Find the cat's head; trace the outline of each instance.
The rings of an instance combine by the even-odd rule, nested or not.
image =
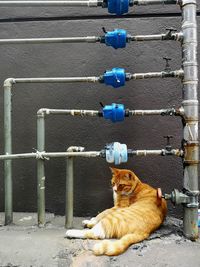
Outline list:
[[[140,181],[138,178],[132,171],[125,169],[110,168],[112,173],[112,177],[111,182],[113,189],[114,192],[120,195],[131,195],[134,191],[136,187]]]

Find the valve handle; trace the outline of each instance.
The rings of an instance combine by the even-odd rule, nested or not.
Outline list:
[[[167,139],[167,144],[165,145],[170,146],[170,139],[174,138],[173,137],[172,135],[168,135],[166,136],[162,136]]]
[[[178,30],[176,28],[170,27],[165,29],[168,31],[170,32],[168,33],[176,32]]]
[[[102,27],[103,32],[106,34],[107,32],[105,28],[106,27]]]
[[[100,106],[103,108],[104,108],[104,104],[101,102],[99,102]]]
[[[173,60],[171,58],[167,57],[163,57],[163,58],[166,62],[165,69],[163,70],[168,71],[172,70],[171,69],[169,62],[169,61]]]

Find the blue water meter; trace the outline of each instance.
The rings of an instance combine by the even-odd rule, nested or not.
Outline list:
[[[113,68],[112,70],[108,70],[104,73],[103,77],[103,81],[106,85],[110,85],[114,87],[114,88],[118,88],[125,85],[126,78],[126,74],[124,69],[122,68]]]
[[[131,3],[130,2],[130,0],[107,0],[108,12],[113,14],[120,15],[125,14],[123,13],[128,13],[129,7],[130,4],[132,4],[132,0]]]
[[[105,37],[105,44],[108,46],[110,46],[116,49],[121,48],[122,48],[126,47],[127,39],[127,32],[123,29],[115,29],[114,31],[110,31],[106,32]]]
[[[122,144],[118,142],[113,142],[115,143],[107,144],[106,149],[106,161],[109,163],[114,163],[116,165],[120,165],[118,164],[124,163],[128,161],[128,153],[127,146],[126,144]]]
[[[113,104],[104,106],[103,111],[103,117],[106,119],[108,119],[112,121],[112,122],[116,122],[123,121],[125,117],[125,109],[123,104],[119,104],[111,103]]]

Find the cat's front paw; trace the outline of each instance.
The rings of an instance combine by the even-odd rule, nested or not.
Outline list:
[[[89,219],[91,220],[83,220],[82,223],[83,227],[87,228],[91,228],[97,224],[97,220],[94,218]]]
[[[87,226],[90,222],[90,220],[83,220],[82,223],[83,227],[87,227]]]
[[[70,239],[77,238],[85,238],[84,235],[84,230],[70,229],[71,230],[67,230],[65,234],[65,237]]]

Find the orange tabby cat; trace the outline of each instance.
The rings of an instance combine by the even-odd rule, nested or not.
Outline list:
[[[105,240],[95,245],[93,251],[95,255],[110,255],[108,256],[118,255],[124,252],[130,245],[141,241],[149,237],[149,235],[161,225],[165,217],[167,210],[166,201],[159,196],[158,195],[157,190],[146,184],[142,183],[136,175],[131,170],[111,168],[112,174],[113,174],[111,182],[112,182],[114,202],[114,207],[106,210],[90,220],[83,220],[83,225],[92,229],[74,230],[68,230],[66,233],[66,237],[71,238],[81,238],[100,239],[121,238],[116,241]]]

